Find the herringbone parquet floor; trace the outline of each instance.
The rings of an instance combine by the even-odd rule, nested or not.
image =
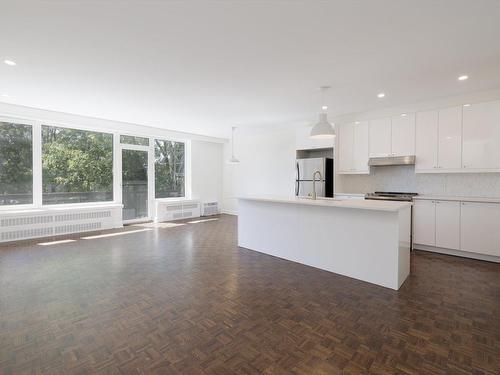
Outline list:
[[[29,243],[0,247],[0,374],[281,374],[500,374],[500,265],[422,252],[413,252],[411,276],[398,292],[236,247],[236,218],[222,215],[216,220],[159,228],[127,227],[137,232],[117,236],[88,239],[48,246]]]

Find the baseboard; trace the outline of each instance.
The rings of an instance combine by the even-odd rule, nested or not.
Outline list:
[[[237,212],[234,211],[222,210],[221,209],[221,213],[224,214],[236,216],[238,216]]]
[[[500,263],[500,257],[476,253],[467,252],[459,250],[448,249],[444,248],[430,246],[426,245],[414,244],[412,249],[444,254],[449,255],[463,257],[473,259],[488,261],[498,263]]]

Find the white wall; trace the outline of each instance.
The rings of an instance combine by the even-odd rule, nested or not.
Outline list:
[[[254,130],[246,129],[238,130],[236,134],[235,149],[235,155],[241,162],[237,164],[228,164],[227,160],[231,157],[231,147],[230,143],[225,144],[224,149],[223,174],[223,211],[230,213],[237,213],[237,196],[260,194],[294,195],[295,163],[295,128],[285,129]]]
[[[241,195],[266,194],[293,195],[295,174],[294,166],[296,145],[294,124],[285,128],[281,124],[265,130],[238,129],[235,145],[235,153],[242,163],[235,165],[229,165],[225,162],[230,156],[231,149],[229,143],[224,146],[223,185],[223,210],[230,213],[237,213],[237,197]],[[371,175],[335,175],[336,193],[364,193],[379,190],[396,190],[417,192],[421,194],[432,194],[462,196],[500,197],[500,174],[445,174],[441,175],[415,174],[414,167],[386,167],[372,168]],[[463,104],[494,100],[500,98],[500,89],[443,98],[390,108],[383,108],[356,114],[349,114],[333,118],[333,122],[341,123],[378,118],[395,115],[405,112],[416,112]]]
[[[213,201],[222,202],[222,168],[223,144],[203,141],[191,141],[191,177],[192,197],[203,202],[211,202]]]

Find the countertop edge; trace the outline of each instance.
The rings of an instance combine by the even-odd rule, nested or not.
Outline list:
[[[415,200],[434,200],[447,201],[468,202],[491,203],[500,203],[500,198],[475,197],[455,196],[443,196],[423,195],[419,195],[412,198]]]
[[[244,196],[236,198],[240,200],[247,200],[274,203],[278,203],[324,207],[339,208],[343,208],[374,211],[391,212],[398,212],[406,208],[411,207],[412,203],[408,202],[369,201],[367,204],[365,200],[343,200],[333,201],[318,199],[319,200],[286,198],[272,197],[261,197]]]

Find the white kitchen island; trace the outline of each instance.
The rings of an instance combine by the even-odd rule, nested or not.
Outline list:
[[[242,247],[365,281],[397,290],[404,282],[410,271],[410,243],[411,203],[405,202],[362,200],[311,199],[291,197],[256,196],[239,198],[238,211],[238,245]]]

